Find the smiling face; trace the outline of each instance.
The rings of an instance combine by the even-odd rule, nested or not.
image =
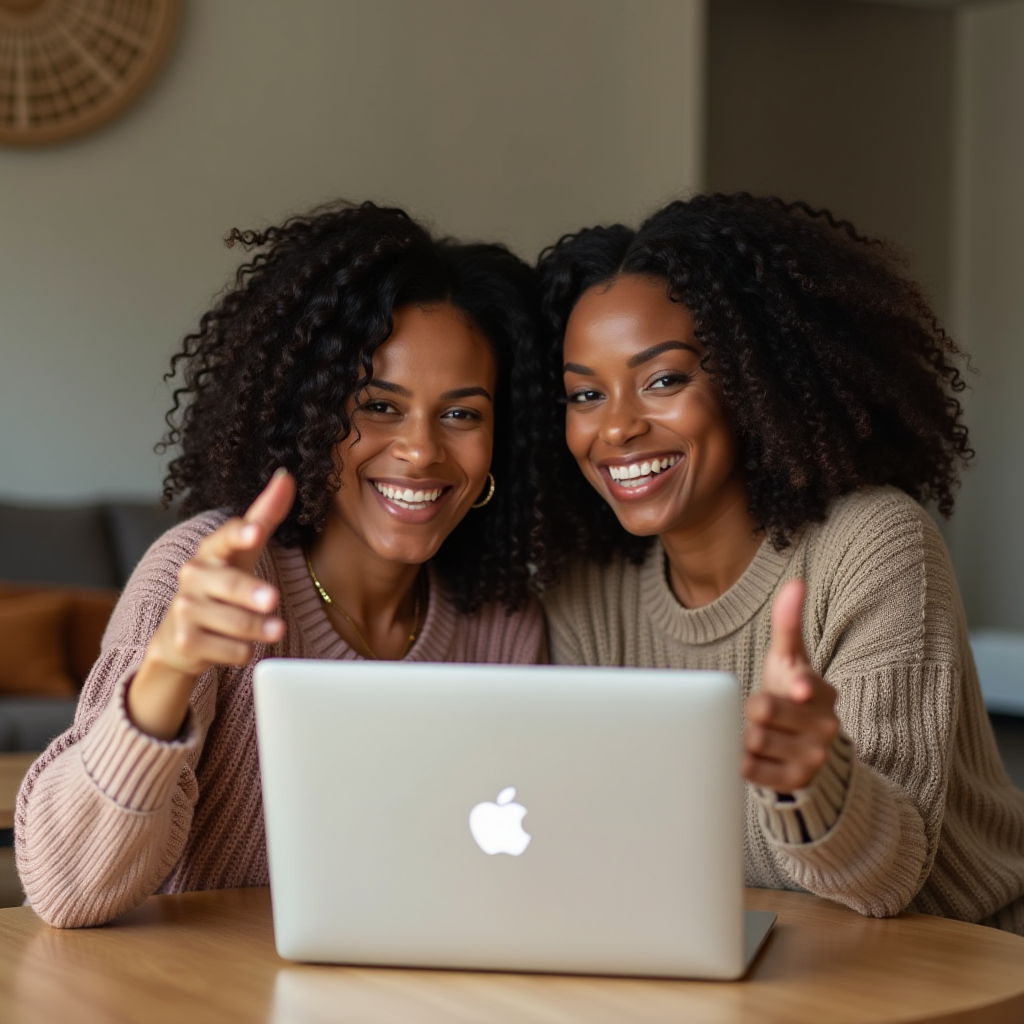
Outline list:
[[[349,410],[353,423],[352,433],[337,449],[342,468],[329,529],[339,529],[382,559],[416,565],[430,559],[485,489],[493,448],[496,362],[488,341],[462,312],[445,303],[423,307],[411,306],[395,310],[392,336],[373,354],[373,379],[366,389],[350,399]]]
[[[693,321],[685,307],[669,299],[665,282],[627,274],[583,293],[568,320],[563,351],[564,381],[568,402],[566,420],[566,443],[591,484],[606,499],[626,531],[641,536],[704,532],[739,508],[745,511],[747,500],[734,437],[712,381],[699,365],[704,350],[695,338]]]

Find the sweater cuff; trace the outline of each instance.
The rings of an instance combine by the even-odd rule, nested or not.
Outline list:
[[[773,790],[755,786],[753,789],[760,806],[763,825],[771,838],[781,844],[796,845],[818,841],[826,835],[839,818],[849,787],[855,756],[853,741],[841,731],[831,745],[825,762],[809,785],[784,796]]]
[[[172,741],[163,741],[142,732],[129,719],[126,704],[127,687],[134,676],[134,669],[122,677],[115,686],[109,702],[81,743],[81,756],[85,770],[99,790],[117,805],[132,811],[151,812],[164,805],[171,796],[187,757],[197,747],[199,732],[193,709],[189,708],[187,719],[179,737]]]

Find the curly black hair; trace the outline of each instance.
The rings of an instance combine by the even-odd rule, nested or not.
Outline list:
[[[920,288],[902,273],[902,259],[883,243],[859,234],[851,223],[803,203],[739,193],[701,195],[673,202],[647,219],[636,232],[622,225],[589,229],[565,236],[541,254],[538,267],[549,340],[545,383],[550,411],[563,394],[561,345],[569,315],[584,291],[627,273],[664,280],[669,298],[687,307],[704,350],[702,366],[712,377],[739,444],[752,518],[781,550],[804,522],[823,520],[832,499],[866,485],[894,484],[919,501],[933,501],[941,514],[951,515],[960,470],[973,456],[957,395],[966,386],[958,366],[964,355],[939,324]],[[597,500],[563,444],[559,472],[563,494],[562,545],[573,545],[601,561],[618,551],[638,561],[651,540],[627,535],[606,503]],[[559,414],[549,414],[549,430]]]
[[[391,335],[394,311],[407,305],[447,302],[465,313],[490,341],[499,368],[492,472],[499,483],[490,505],[467,516],[444,542],[433,563],[460,611],[470,612],[486,601],[501,601],[511,610],[521,606],[534,586],[541,587],[551,576],[541,493],[544,460],[552,445],[531,412],[543,399],[537,338],[541,329],[538,289],[531,268],[500,244],[462,244],[435,238],[401,209],[339,202],[261,231],[233,229],[225,241],[259,251],[237,271],[233,286],[222,294],[173,358],[167,380],[180,376],[166,420],[169,428],[156,450],[179,449],[164,480],[164,503],[179,499],[183,517],[216,507],[240,515],[281,465],[298,481],[296,503],[275,536],[284,545],[309,545],[326,524],[329,507],[340,485],[335,449],[353,430],[345,403],[371,380],[373,354]]]

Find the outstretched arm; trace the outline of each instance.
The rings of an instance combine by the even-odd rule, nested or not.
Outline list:
[[[243,664],[253,656],[250,643],[224,635],[218,624],[228,621],[228,631],[253,630],[234,598],[266,586],[252,571],[276,524],[266,508],[279,509],[292,485],[290,479],[277,478],[242,520],[229,520],[210,533],[210,516],[179,525],[158,541],[137,568],[114,612],[100,657],[84,686],[73,727],[53,741],[29,772],[19,794],[14,827],[18,868],[28,898],[39,915],[54,926],[73,927],[101,924],[127,912],[158,889],[184,851],[199,795],[195,770],[216,709],[217,664]],[[132,696],[147,664],[151,673],[134,706]],[[245,531],[255,510],[256,536]]]

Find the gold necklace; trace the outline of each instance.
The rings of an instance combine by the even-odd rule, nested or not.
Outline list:
[[[355,621],[342,607],[330,597],[320,582],[317,576],[307,552],[304,557],[312,581],[324,603],[336,609],[351,626],[366,652],[372,660],[380,660],[368,643]],[[420,626],[420,593],[417,579],[417,588],[414,604],[414,620],[412,630],[407,640],[406,645],[398,661],[404,659],[416,640]]]

